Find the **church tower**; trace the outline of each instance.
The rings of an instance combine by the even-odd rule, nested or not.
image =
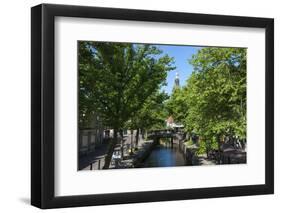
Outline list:
[[[180,85],[179,82],[180,84],[179,80],[179,76],[178,72],[176,72],[176,76],[174,84],[174,88],[179,88],[180,86]]]

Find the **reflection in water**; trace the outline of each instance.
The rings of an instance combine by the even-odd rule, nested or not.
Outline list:
[[[143,167],[163,167],[178,166],[182,166],[186,165],[183,155],[179,150],[178,146],[176,145],[175,144],[174,148],[166,147],[162,145],[159,145],[154,148],[149,156],[145,161],[143,165]]]

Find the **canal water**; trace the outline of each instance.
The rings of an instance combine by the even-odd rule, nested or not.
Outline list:
[[[173,148],[169,147],[164,146],[166,145],[160,144],[154,148],[148,157],[144,162],[143,166],[141,166],[145,168],[150,167],[167,167],[178,166],[182,166],[186,165],[186,163],[182,153],[180,151],[177,144],[176,145],[175,143]]]

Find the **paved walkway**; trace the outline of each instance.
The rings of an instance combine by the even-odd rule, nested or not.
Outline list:
[[[106,142],[105,142],[100,146],[93,152],[87,155],[88,156],[83,156],[80,158],[79,159],[79,170],[90,170],[91,168],[90,164],[91,165],[92,163],[92,168],[93,170],[97,170],[99,167],[99,163],[101,169],[104,164],[104,159],[106,154],[107,148],[109,141],[108,141]],[[99,162],[100,160],[100,164]]]
[[[206,154],[202,154],[204,155],[199,155],[197,161],[198,159],[198,165],[216,165],[216,161],[214,160],[212,160],[208,159]]]
[[[133,166],[134,156],[136,154],[142,150],[145,145],[146,147],[147,143],[148,142],[143,139],[141,134],[139,134],[138,146],[135,145],[136,135],[130,133],[124,137],[123,138],[124,142],[123,143],[123,151],[124,157],[123,155],[123,160],[116,162],[117,163],[113,162],[111,163],[109,168],[128,168]],[[134,155],[130,155],[131,145],[133,145],[133,149],[135,150],[137,148],[138,151],[135,151],[134,150]],[[118,144],[115,149],[121,149],[121,144]],[[130,142],[132,141],[133,143]]]
[[[108,143],[104,143],[101,147],[98,148],[92,153],[87,156],[81,157],[79,160],[79,170],[90,170],[92,166],[92,170],[98,170],[99,168],[102,169],[103,165],[104,167],[106,153],[107,149]],[[132,139],[133,141],[133,147],[136,148],[135,141],[135,134],[131,135],[131,133],[130,133],[123,137],[124,143],[123,141],[124,152],[124,156],[125,160],[121,161],[125,164],[130,164],[132,160],[133,159],[128,159],[130,155],[131,141]],[[141,133],[140,135],[139,133],[138,149],[139,149],[144,145],[145,141],[142,137]],[[119,142],[114,149],[119,149],[121,148],[121,144]],[[114,163],[112,163],[109,168],[115,168],[115,167]]]

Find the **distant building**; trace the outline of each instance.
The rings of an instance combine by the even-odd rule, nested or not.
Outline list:
[[[171,116],[169,116],[166,120],[166,126],[167,128],[171,128],[177,130],[184,127],[183,125],[175,122],[173,117]],[[175,78],[173,90],[179,88],[180,88],[180,84],[178,71],[177,73],[176,71],[176,76]]]
[[[95,151],[95,149],[103,143],[104,139],[105,136],[106,138],[106,133],[105,133],[102,121],[97,113],[93,113],[90,124],[87,127],[79,128],[79,156],[87,155]]]
[[[169,116],[166,120],[166,127],[171,128],[173,128],[174,122],[174,120],[172,116]]]
[[[169,128],[176,129],[177,130],[184,127],[182,124],[179,124],[175,123],[174,118],[171,116],[169,116],[166,120],[166,127]]]
[[[179,88],[180,86],[179,75],[177,71],[176,74],[174,85],[174,88]]]

